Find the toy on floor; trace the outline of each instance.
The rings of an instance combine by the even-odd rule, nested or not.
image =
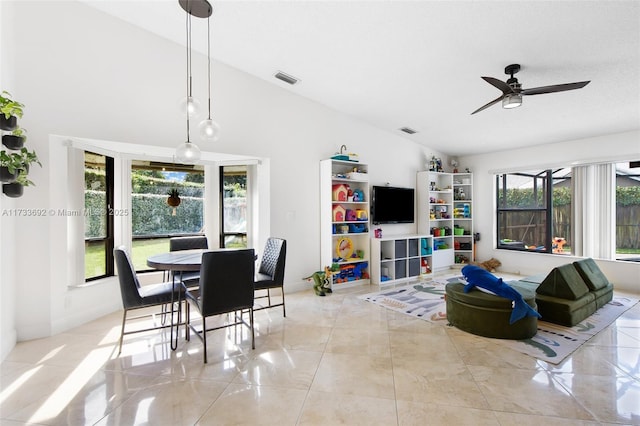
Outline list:
[[[498,259],[492,258],[488,260],[483,262],[478,263],[474,262],[471,264],[477,266],[489,272],[495,272],[497,268],[501,266],[501,262]]]
[[[534,316],[541,319],[541,315],[528,304],[525,301],[521,294],[514,288],[503,282],[502,278],[498,278],[486,270],[476,265],[467,265],[460,270],[468,283],[464,287],[464,293],[468,293],[475,287],[483,288],[501,297],[514,301],[513,309],[509,323],[512,324],[526,316]]]
[[[309,280],[313,279],[314,283],[314,289],[315,293],[319,296],[324,296],[328,293],[332,293],[331,283],[333,282],[331,277],[333,273],[332,269],[327,266],[323,271],[317,271],[308,277],[303,279]]]

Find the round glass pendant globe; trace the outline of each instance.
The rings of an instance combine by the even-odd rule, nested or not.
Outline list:
[[[201,138],[209,142],[214,142],[218,140],[220,128],[218,124],[214,121],[210,119],[204,119],[199,125],[199,130]]]
[[[184,97],[180,102],[179,108],[186,117],[188,112],[189,117],[196,117],[201,113],[200,102],[196,98],[192,97]]]
[[[176,150],[176,160],[181,163],[188,164],[193,164],[197,163],[201,156],[201,152],[199,148],[194,144],[190,142],[185,142],[178,146]]]

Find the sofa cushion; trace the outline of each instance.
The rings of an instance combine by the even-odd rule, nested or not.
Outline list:
[[[576,300],[589,293],[589,289],[573,264],[567,264],[553,269],[542,282],[536,291],[539,294],[556,297],[561,299]]]
[[[589,293],[577,300],[572,300],[539,294],[535,297],[538,310],[542,317],[541,321],[549,322],[570,327],[575,325],[587,318],[596,311],[597,307],[595,301],[595,297],[593,293]]]
[[[589,258],[573,262],[573,264],[580,275],[591,291],[605,288],[610,284],[607,278],[602,272],[594,260]]]

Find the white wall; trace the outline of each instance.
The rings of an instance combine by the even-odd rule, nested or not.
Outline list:
[[[474,174],[474,230],[481,233],[481,238],[477,245],[477,260],[482,261],[495,257],[503,263],[502,270],[527,275],[539,274],[548,271],[554,267],[573,261],[574,257],[535,253],[530,253],[496,249],[495,206],[495,172],[521,171],[554,167],[567,167],[571,165],[622,160],[640,160],[640,131],[630,132],[526,148],[465,157],[460,158],[461,167],[469,167]],[[603,271],[617,289],[640,293],[640,263],[608,260],[596,260]]]
[[[0,3],[4,22],[11,20],[14,28],[2,27],[3,39],[9,38],[20,55],[9,56],[2,48],[2,63],[16,74],[12,94],[27,106],[23,124],[29,131],[29,144],[36,149],[43,163],[42,169],[36,167],[31,176],[37,186],[28,188],[16,204],[23,208],[47,208],[57,206],[56,195],[62,188],[52,188],[48,178],[58,182],[66,172],[60,150],[49,149],[50,134],[169,147],[174,147],[185,140],[184,120],[178,113],[177,103],[184,94],[184,48],[76,2],[4,2]],[[289,292],[311,286],[301,278],[320,268],[319,239],[319,161],[332,155],[343,143],[369,165],[372,184],[388,182],[400,186],[415,186],[415,171],[422,170],[427,155],[439,153],[414,144],[406,139],[376,129],[371,126],[220,63],[212,63],[213,81],[214,117],[222,127],[221,140],[214,146],[199,145],[204,150],[268,158],[271,171],[270,230],[272,235],[287,238],[289,247],[285,280]],[[4,231],[9,227],[2,224],[2,261],[6,263],[5,253],[15,248],[21,255],[16,258],[15,280],[10,268],[2,270],[3,288],[2,356],[6,356],[14,341],[36,338],[64,330],[120,305],[119,291],[115,280],[86,288],[67,288],[71,279],[61,266],[67,263],[65,228],[57,225],[65,218],[30,218],[14,219],[15,237]],[[206,82],[206,58],[193,55],[194,81]],[[206,84],[194,85],[195,96],[206,100]],[[389,228],[386,233],[415,232],[415,227]]]

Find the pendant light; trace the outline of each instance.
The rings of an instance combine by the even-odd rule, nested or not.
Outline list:
[[[212,12],[211,6],[207,0],[177,0],[186,13],[186,27],[187,61],[187,95],[181,104],[181,108],[186,117],[187,140],[177,147],[175,155],[178,162],[189,164],[193,164],[197,163],[201,156],[201,152],[198,146],[190,140],[190,118],[196,116],[199,111],[199,104],[196,99],[192,96],[192,70],[191,63],[192,53],[191,30],[191,16],[203,18],[208,18]]]
[[[218,139],[220,129],[218,124],[211,119],[211,64],[210,53],[211,49],[210,36],[210,15],[207,19],[207,41],[208,53],[207,57],[208,73],[208,118],[203,120],[199,125],[200,136],[204,140],[210,142],[216,142]]]

